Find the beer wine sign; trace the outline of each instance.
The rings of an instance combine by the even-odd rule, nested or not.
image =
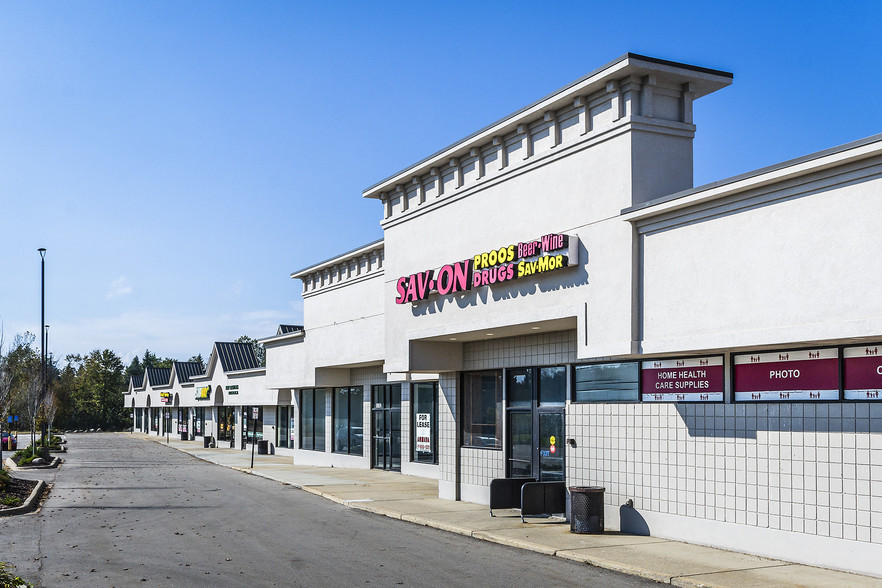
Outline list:
[[[579,240],[577,236],[561,234],[548,234],[536,240],[507,245],[485,252],[479,253],[468,259],[447,264],[436,270],[430,269],[397,279],[395,303],[399,304],[412,303],[427,299],[431,294],[448,295],[519,279],[578,265]]]

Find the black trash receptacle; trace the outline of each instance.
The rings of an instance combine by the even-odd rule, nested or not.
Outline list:
[[[182,442],[183,441],[187,441],[189,440],[189,436],[187,432],[181,432],[180,434]]]
[[[570,524],[572,533],[585,534],[599,534],[604,532],[604,496],[605,488],[596,486],[569,487],[571,499],[571,511]]]
[[[207,435],[203,437],[204,444],[204,448],[208,448],[211,446],[212,438],[212,437]]]
[[[269,451],[268,449],[269,445],[269,440],[259,440],[258,442],[257,453],[263,455],[268,455]]]

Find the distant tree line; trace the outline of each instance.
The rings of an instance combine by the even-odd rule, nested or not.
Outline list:
[[[175,359],[161,357],[146,349],[142,357],[135,356],[127,367],[116,353],[109,349],[94,350],[85,355],[73,354],[65,356],[63,367],[59,367],[59,360],[51,356],[47,358],[45,376],[41,365],[40,350],[33,345],[37,337],[29,332],[16,335],[8,346],[4,346],[2,331],[0,331],[0,421],[4,430],[13,429],[21,431],[102,429],[107,430],[123,430],[132,426],[131,408],[124,405],[123,394],[127,392],[131,376],[144,374],[148,367],[172,367]],[[243,335],[236,341],[253,344],[261,366],[265,366],[265,349],[255,340]],[[198,354],[187,360],[204,364],[202,355]],[[18,421],[10,425],[7,418],[18,416]]]

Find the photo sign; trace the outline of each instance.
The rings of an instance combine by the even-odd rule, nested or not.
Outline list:
[[[734,355],[734,388],[736,401],[826,401],[839,399],[839,367],[838,350],[834,347],[817,349]]]
[[[641,383],[642,401],[647,402],[722,402],[724,391],[724,369],[722,356],[681,359],[670,359],[647,361],[641,363]]]
[[[882,400],[882,348],[878,345],[849,347],[843,349],[844,375],[844,399],[849,400]]]
[[[415,432],[416,442],[416,451],[422,453],[432,453],[431,440],[431,413],[416,413],[416,420]]]

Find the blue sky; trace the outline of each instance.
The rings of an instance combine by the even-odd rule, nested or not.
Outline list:
[[[157,2],[8,2],[0,3],[0,316],[8,343],[15,333],[38,330],[40,319],[40,247],[46,247],[46,321],[50,326],[50,351],[56,356],[110,347],[127,361],[145,350],[180,359],[209,351],[213,341],[274,334],[277,324],[302,322],[301,285],[288,277],[293,271],[381,237],[381,204],[360,198],[362,189],[574,80],[628,51],[733,72],[734,85],[695,103],[695,186],[882,132],[882,2],[581,2],[546,5],[534,2]]]

